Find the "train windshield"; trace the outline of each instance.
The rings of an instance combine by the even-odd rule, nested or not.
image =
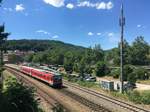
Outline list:
[[[55,75],[54,77],[54,81],[58,81],[62,80],[62,76],[60,75]]]

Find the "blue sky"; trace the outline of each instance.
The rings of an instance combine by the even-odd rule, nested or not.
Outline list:
[[[8,39],[40,39],[59,40],[64,42],[73,44],[87,47],[92,46],[96,44],[100,44],[103,49],[109,49],[117,46],[119,41],[120,33],[120,29],[118,21],[120,13],[120,8],[121,0],[3,0],[2,8],[1,6],[0,11],[0,23],[5,22],[6,30],[11,33]],[[126,40],[130,43],[138,36],[143,35],[146,41],[150,43],[150,36],[149,38],[150,30],[150,12],[149,14],[150,9],[149,4],[150,6],[150,0],[124,0],[124,9],[126,18],[125,35]]]

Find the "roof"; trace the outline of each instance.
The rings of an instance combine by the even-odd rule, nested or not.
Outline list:
[[[50,73],[54,75],[61,75],[53,70],[52,72],[50,68],[49,70],[36,68],[32,67],[24,66],[22,67],[25,67],[36,70],[42,72],[46,73]]]

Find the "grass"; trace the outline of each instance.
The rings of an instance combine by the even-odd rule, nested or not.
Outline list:
[[[3,70],[3,75],[4,79],[3,82],[3,89],[5,92],[6,88],[6,82],[8,79],[17,78],[9,72],[5,70],[4,72]]]
[[[137,83],[145,84],[150,85],[150,80],[138,80]]]

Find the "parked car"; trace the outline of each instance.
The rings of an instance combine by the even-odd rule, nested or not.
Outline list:
[[[130,83],[129,82],[126,84],[124,84],[124,89],[127,90],[131,89],[131,90],[135,88],[136,88],[136,84]]]
[[[96,77],[90,77],[85,80],[91,82],[96,82]]]

